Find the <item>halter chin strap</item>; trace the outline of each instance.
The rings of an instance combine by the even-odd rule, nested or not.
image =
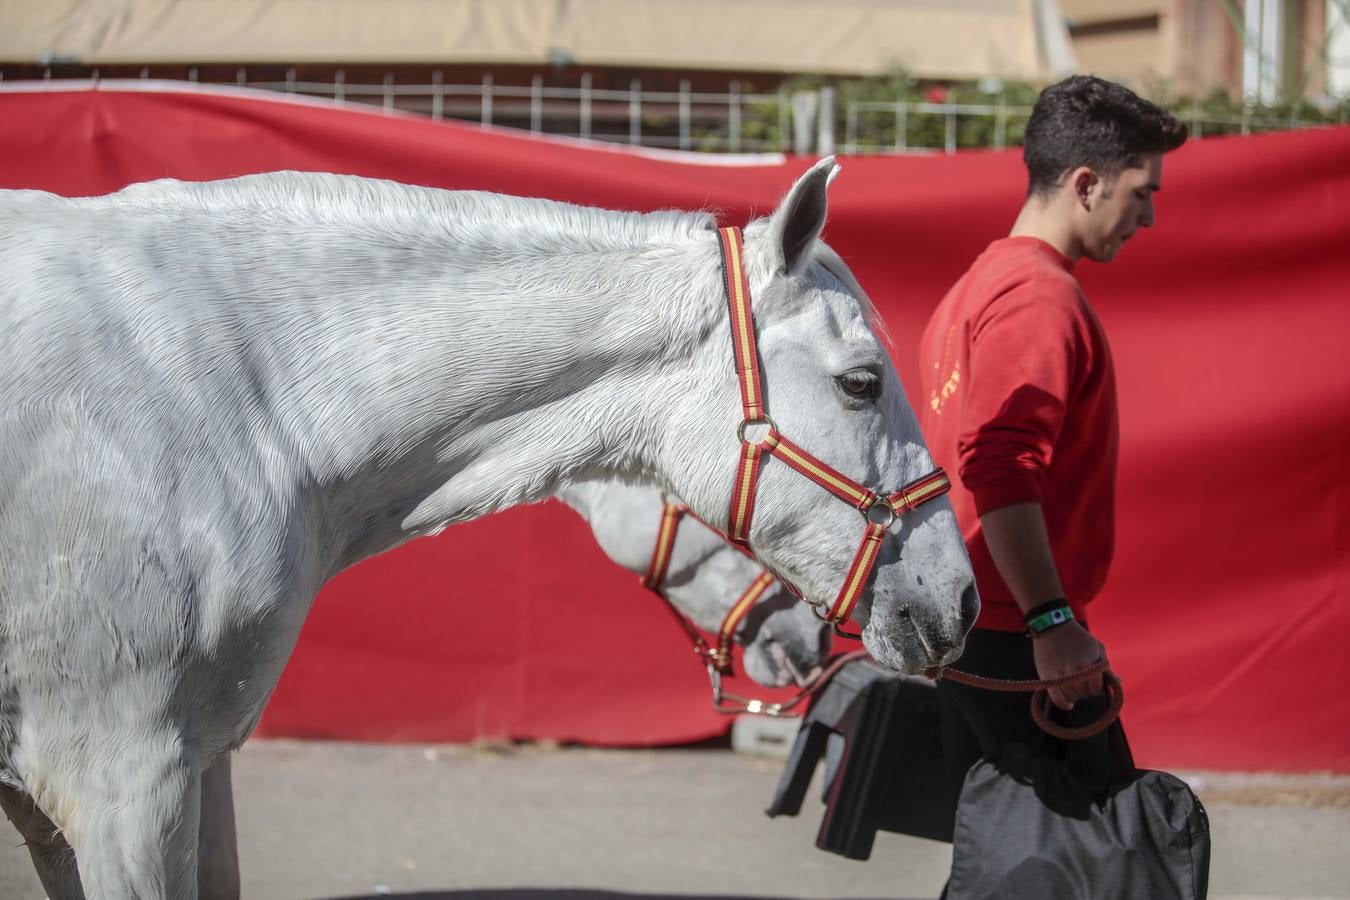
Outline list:
[[[729,513],[728,538],[741,546],[748,546],[760,468],[766,455],[774,456],[837,497],[859,510],[865,519],[864,532],[837,597],[826,613],[817,615],[846,637],[858,637],[840,632],[838,627],[848,620],[873,571],[883,539],[896,518],[949,491],[951,483],[941,468],[891,493],[876,492],[837,471],[784,436],[767,413],[763,399],[762,380],[750,294],[743,258],[743,237],[739,227],[719,228],[725,285],[743,418],[737,430],[741,445]],[[750,428],[764,431],[757,439],[748,434]],[[800,598],[801,592],[784,580],[785,586]]]
[[[690,637],[696,654],[706,661],[710,671],[720,675],[733,675],[732,643],[737,629],[751,608],[775,582],[774,575],[765,570],[749,585],[727,613],[719,629],[716,648],[711,648],[692,623],[674,605],[662,590],[668,570],[679,525],[685,515],[693,515],[684,505],[666,502],[664,506],[659,530],[648,569],[641,583],[661,599]]]

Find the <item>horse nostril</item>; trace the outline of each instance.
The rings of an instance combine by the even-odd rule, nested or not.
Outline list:
[[[973,626],[979,613],[980,604],[976,588],[973,582],[962,592],[960,602],[960,610],[962,629],[962,633],[968,633]]]
[[[911,618],[911,611],[908,605],[902,605],[899,609],[898,613],[901,618],[907,619]]]

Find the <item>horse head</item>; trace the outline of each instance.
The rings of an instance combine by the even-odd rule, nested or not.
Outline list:
[[[771,216],[750,223],[743,234],[720,231],[723,273],[713,289],[723,317],[692,355],[691,367],[661,400],[657,429],[661,466],[672,487],[700,516],[738,538],[800,597],[837,623],[850,616],[861,624],[864,645],[880,663],[910,673],[957,659],[979,606],[970,563],[951,507],[893,365],[879,340],[877,315],[842,261],[819,239],[827,215],[827,187],[838,167],[828,158],[803,174]],[[742,291],[750,298],[737,324],[736,297]]]

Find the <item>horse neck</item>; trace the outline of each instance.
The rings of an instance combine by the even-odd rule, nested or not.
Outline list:
[[[718,321],[716,248],[710,237],[703,251],[693,246],[649,254],[585,253],[563,244],[554,251],[464,253],[452,247],[420,247],[397,265],[367,265],[364,277],[352,273],[361,260],[348,257],[339,277],[320,287],[323,313],[300,368],[293,370],[284,428],[304,452],[308,483],[313,485],[328,549],[339,568],[414,537],[514,505],[541,500],[573,476],[617,476],[650,469],[650,404],[690,378],[695,352]]]

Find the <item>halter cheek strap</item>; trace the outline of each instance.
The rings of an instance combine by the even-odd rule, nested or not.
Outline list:
[[[686,508],[680,504],[665,503],[654,549],[647,571],[642,580],[643,586],[652,591],[659,591],[666,578],[680,521],[685,514]]]
[[[735,364],[743,417],[737,431],[741,443],[728,517],[728,538],[739,545],[748,546],[759,473],[766,455],[773,456],[861,512],[867,524],[836,599],[821,618],[837,626],[848,620],[870,577],[880,551],[881,544],[895,519],[950,490],[950,482],[941,467],[888,495],[858,483],[822,461],[783,435],[769,416],[764,404],[762,378],[750,292],[744,266],[743,239],[740,229],[731,227],[718,229]],[[753,439],[747,432],[752,428],[765,430],[763,435]],[[785,585],[800,597],[800,592],[784,580]]]

